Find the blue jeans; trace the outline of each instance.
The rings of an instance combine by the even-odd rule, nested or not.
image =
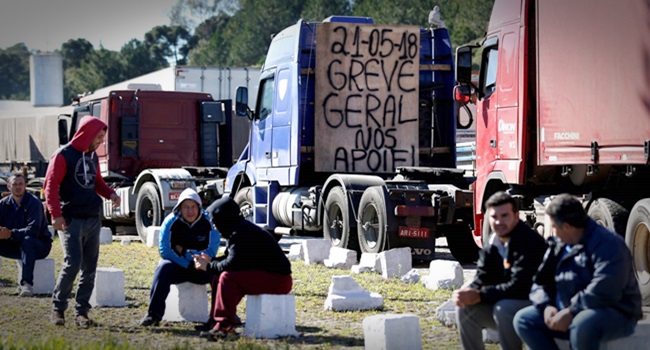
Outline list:
[[[8,239],[4,240],[0,240],[0,256],[11,259],[21,260],[22,264],[22,273],[21,280],[18,281],[19,285],[26,283],[33,285],[33,277],[35,262],[36,260],[46,258],[50,253],[52,242],[29,236],[25,236],[20,242]]]
[[[75,299],[75,315],[86,315],[91,307],[89,301],[94,288],[100,241],[100,220],[98,216],[89,218],[78,218],[66,219],[67,231],[58,231],[64,254],[64,260],[53,294],[53,310],[64,312],[68,306],[68,298],[72,290],[75,279],[81,269],[81,273]]]
[[[569,339],[572,350],[598,349],[602,341],[606,341],[631,335],[634,331],[637,321],[629,318],[613,308],[587,309],[580,312],[574,317],[567,332],[551,331],[544,322],[544,314],[532,305],[517,312],[513,321],[515,330],[524,343],[532,350],[541,349],[559,349],[553,338]]]
[[[150,293],[150,299],[148,311],[148,315],[159,320],[163,317],[165,310],[165,303],[172,284],[178,284],[188,282],[199,284],[206,284],[211,281],[211,277],[209,273],[205,271],[197,270],[193,268],[184,268],[169,260],[162,260],[157,267],[154,273],[153,281]]]
[[[482,330],[485,328],[496,329],[499,335],[499,341],[502,349],[521,349],[522,343],[512,327],[513,322],[512,319],[517,311],[526,306],[530,305],[530,300],[510,299],[503,299],[494,304],[482,303],[469,306],[456,308],[457,324],[460,333],[461,343],[464,350],[473,350],[484,349]]]

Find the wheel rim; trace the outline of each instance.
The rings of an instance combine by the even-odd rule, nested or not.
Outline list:
[[[248,221],[253,222],[253,207],[251,203],[245,202],[240,205],[240,210],[243,217]]]
[[[650,283],[650,259],[649,255],[650,249],[650,228],[644,223],[639,223],[636,227],[634,233],[634,242],[632,250],[635,268],[635,271],[639,284],[644,285]]]
[[[152,225],[153,223],[153,206],[151,201],[147,199],[142,200],[142,204],[140,207],[141,220],[142,224],[144,227],[148,227]]]
[[[329,228],[330,241],[331,240],[333,244],[338,245],[340,244],[342,236],[343,223],[342,210],[338,204],[333,204],[330,208],[328,212],[328,219],[327,223]]]
[[[379,234],[379,217],[377,212],[377,208],[373,205],[368,205],[364,210],[362,214],[362,219],[361,221],[363,233],[364,238],[369,249],[373,249],[377,246],[378,242]]]

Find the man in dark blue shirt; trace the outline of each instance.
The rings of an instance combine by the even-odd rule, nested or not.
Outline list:
[[[48,228],[43,206],[40,200],[26,191],[25,177],[21,174],[12,174],[7,181],[11,194],[0,200],[0,256],[12,259],[21,260],[22,264],[22,275],[19,284],[19,296],[31,296],[33,292],[33,274],[35,261],[48,256],[52,245],[52,236]]]

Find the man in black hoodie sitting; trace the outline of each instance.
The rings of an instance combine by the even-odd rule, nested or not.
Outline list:
[[[206,335],[212,337],[224,337],[234,332],[234,327],[239,323],[236,313],[237,305],[245,295],[270,294],[288,294],[292,288],[291,266],[289,261],[275,239],[271,234],[252,223],[244,219],[236,202],[229,197],[223,197],[216,202],[212,217],[213,223],[224,238],[228,240],[225,256],[213,259],[204,254],[194,256],[195,268],[202,270],[206,270],[216,275],[212,280],[213,296],[213,309],[210,322],[214,326]]]

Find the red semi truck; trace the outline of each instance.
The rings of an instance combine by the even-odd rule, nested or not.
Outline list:
[[[233,162],[232,141],[232,100],[214,100],[210,94],[204,93],[151,90],[114,90],[83,97],[73,105],[73,113],[58,120],[59,144],[66,144],[76,130],[78,121],[85,115],[92,115],[99,118],[108,125],[106,140],[97,150],[101,173],[108,184],[115,189],[122,199],[121,208],[114,209],[108,200],[103,206],[104,225],[135,225],[138,233],[145,240],[147,226],[159,226],[166,215],[173,209],[183,189],[190,187],[198,191],[205,206],[221,196],[226,172]]]
[[[601,224],[611,228],[624,237],[634,257],[635,268],[645,304],[650,304],[650,171],[649,167],[650,141],[650,2],[642,0],[537,0],[496,0],[485,37],[480,44],[457,48],[456,63],[457,86],[455,92],[456,100],[466,103],[476,101],[476,181],[473,186],[474,194],[475,240],[480,246],[490,231],[484,217],[486,199],[497,190],[507,190],[519,200],[522,218],[542,234],[551,235],[550,225],[544,214],[545,203],[554,195],[567,192],[582,198],[589,214]],[[476,49],[480,52],[480,73],[478,86],[471,83],[472,53]]]

